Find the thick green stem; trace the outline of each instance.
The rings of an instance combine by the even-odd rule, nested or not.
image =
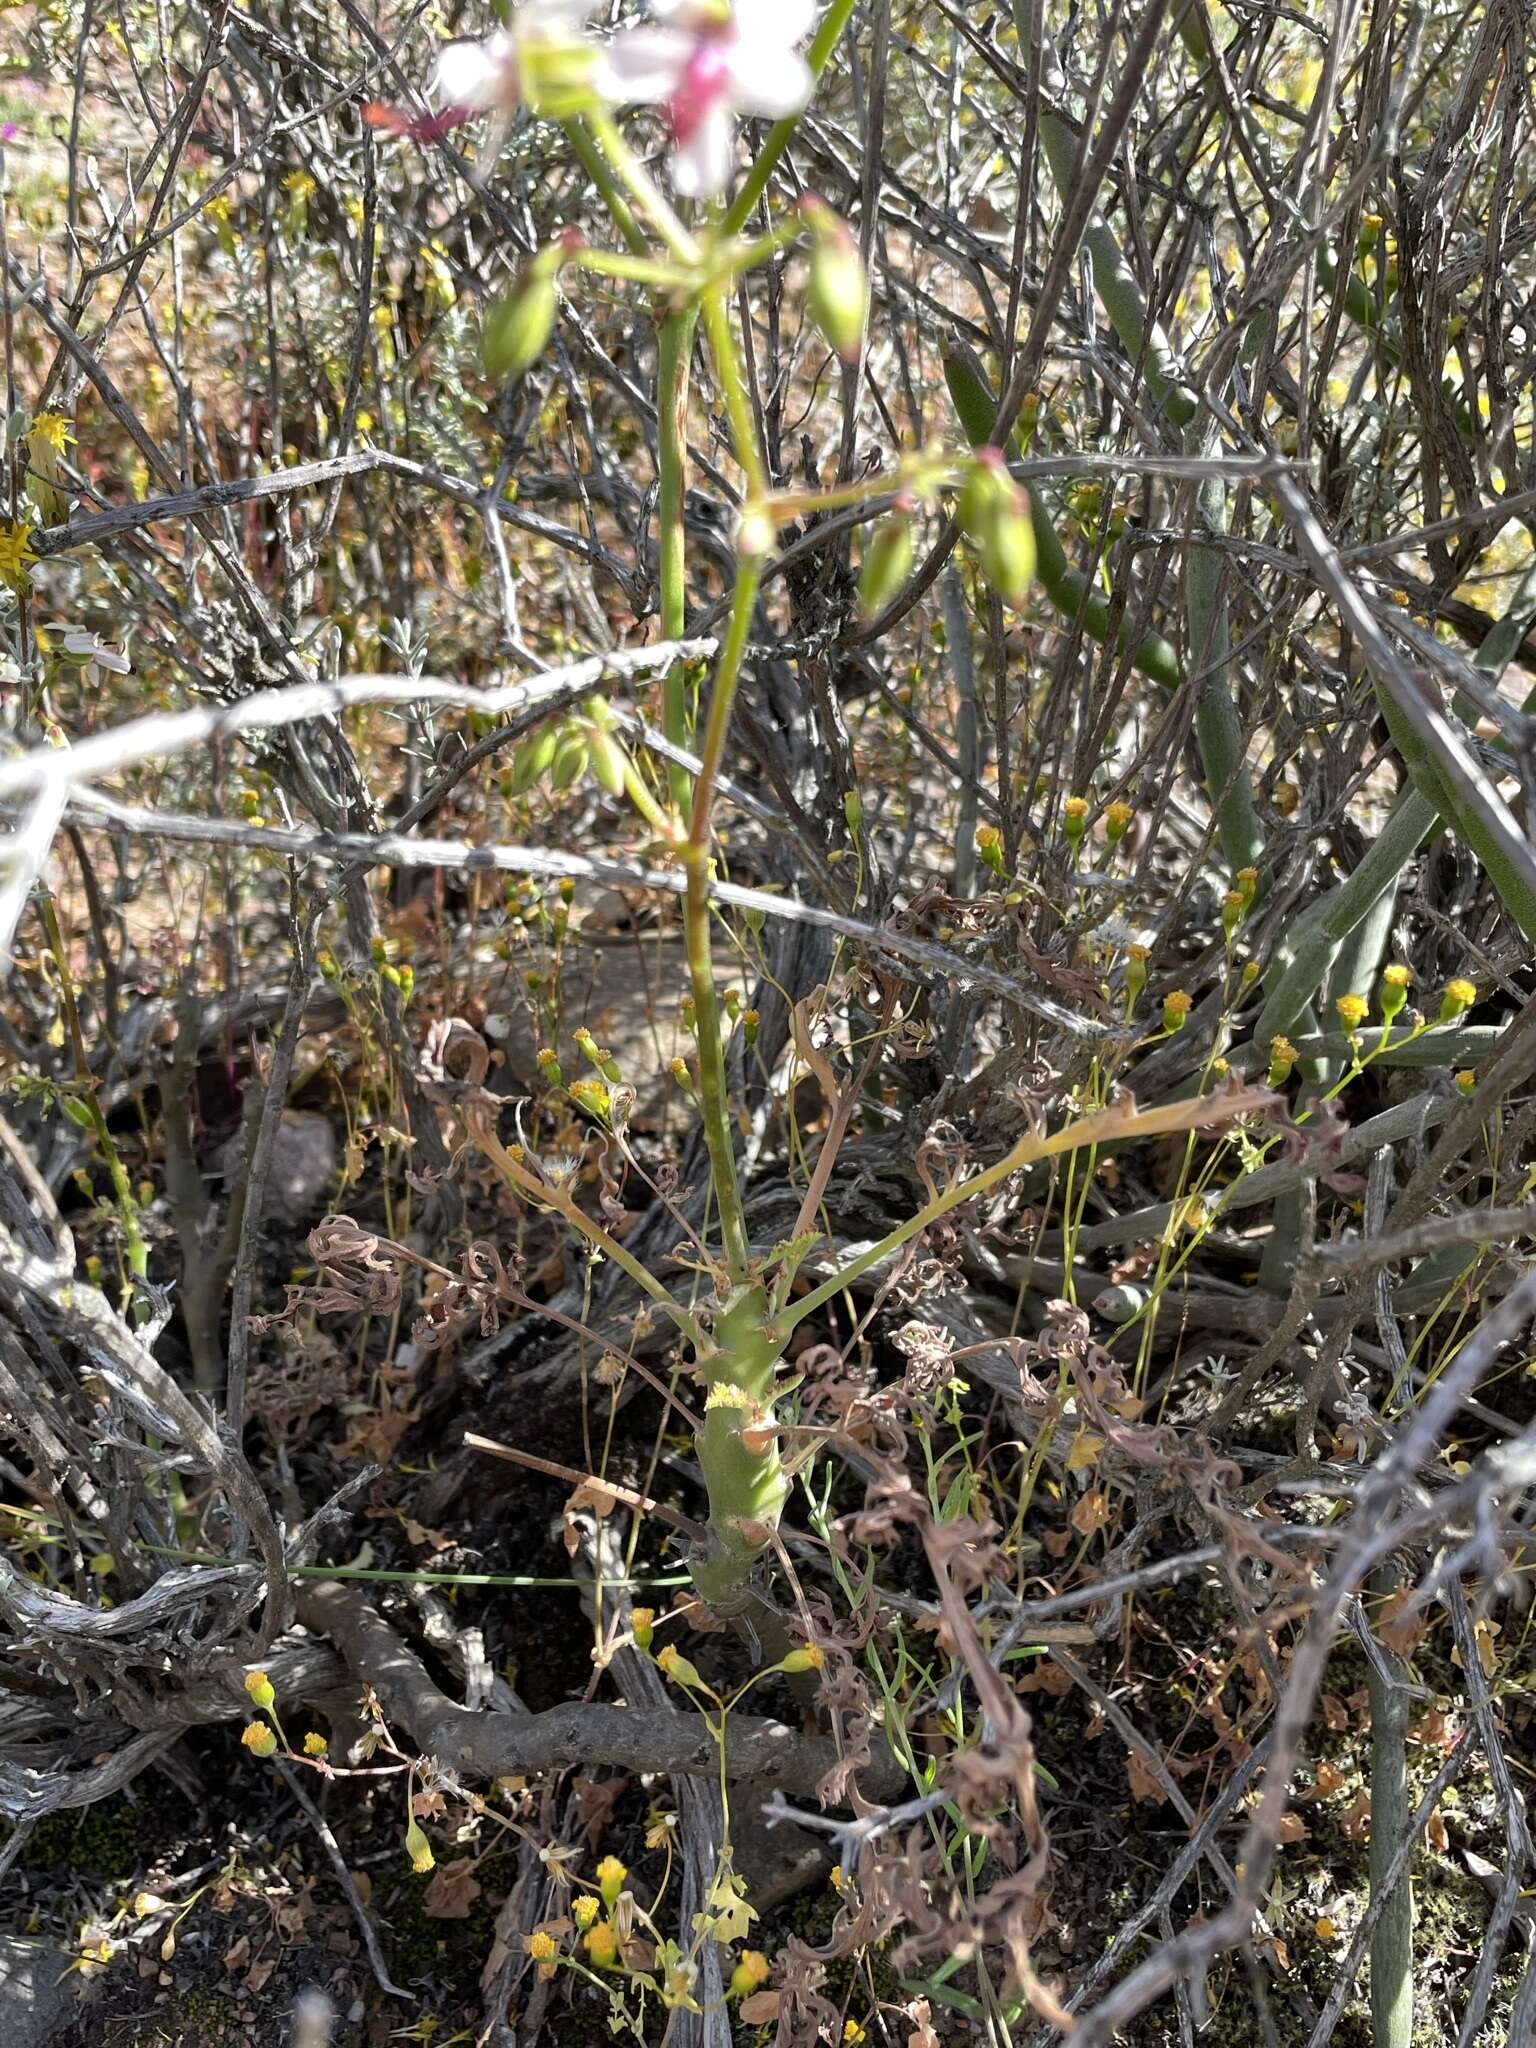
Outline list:
[[[777,1529],[789,1486],[770,1421],[778,1370],[787,1337],[772,1326],[767,1291],[756,1281],[734,1291],[716,1325],[714,1347],[698,1359],[710,1391],[698,1451],[710,1503],[710,1543],[690,1560],[699,1594],[717,1610],[728,1614],[744,1606],[743,1585]]]

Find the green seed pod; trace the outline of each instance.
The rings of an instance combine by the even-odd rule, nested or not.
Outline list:
[[[547,772],[553,760],[559,737],[556,727],[546,726],[523,743],[514,753],[509,781],[512,794],[523,794]]]
[[[594,726],[587,734],[590,762],[597,780],[609,794],[616,796],[623,792],[628,761],[624,749],[609,732]]]
[[[556,789],[565,789],[575,783],[585,771],[589,755],[588,736],[579,730],[566,730],[557,741],[550,770],[550,785]]]
[[[485,320],[481,350],[487,372],[498,379],[522,375],[542,354],[553,330],[557,313],[555,265],[546,259],[555,252],[545,252],[530,265],[514,288],[494,305]]]
[[[910,521],[899,513],[888,516],[877,525],[864,551],[860,571],[858,592],[861,615],[866,619],[875,616],[891,602],[902,588],[911,569],[914,552]]]
[[[1008,473],[1003,456],[994,446],[977,450],[962,487],[957,508],[959,522],[975,550],[984,575],[1004,601],[1018,609],[1023,603],[1033,582],[1036,566],[1036,549],[1027,501],[1021,489]]]
[[[869,307],[869,287],[865,269],[853,237],[846,224],[816,195],[805,195],[799,204],[812,236],[808,300],[814,319],[833,349],[846,363],[858,361]]]

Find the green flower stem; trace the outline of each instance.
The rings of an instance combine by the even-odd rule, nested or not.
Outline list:
[[[711,1389],[697,1451],[710,1502],[709,1544],[690,1558],[696,1587],[713,1608],[727,1614],[741,1609],[744,1583],[776,1531],[790,1484],[773,1434],[764,1426],[760,1442],[751,1427],[766,1422],[775,1396],[777,1375],[788,1334],[773,1324],[765,1287],[753,1281],[734,1290],[716,1324],[713,1347],[699,1354],[699,1365]]]
[[[1080,572],[1071,568],[1059,537],[1036,494],[1026,487],[1037,557],[1037,579],[1054,608],[1099,643],[1109,638],[1109,600]],[[944,348],[944,373],[953,404],[970,444],[975,447],[988,446],[998,404],[972,352],[955,339]],[[1129,618],[1121,618],[1115,644],[1140,672],[1171,690],[1183,681],[1177,655],[1169,642],[1156,632],[1137,633]],[[1020,460],[1016,442],[1010,436],[1005,451],[1010,460]]]
[[[575,153],[599,192],[619,233],[633,254],[642,257],[648,253],[648,245],[632,209],[613,176],[607,163],[585,123],[578,119],[567,123],[567,132]]]
[[[722,222],[722,234],[738,234],[758,204],[777,165],[796,132],[801,117],[797,112],[775,123]],[[812,77],[819,80],[854,10],[856,0],[835,0],[822,18],[805,55]]]
[[[662,261],[652,257],[588,246],[574,252],[567,260],[571,265],[595,274],[651,285],[661,291],[670,293],[689,288],[694,282],[693,272],[681,264]]]
[[[734,1283],[744,1283],[749,1268],[750,1252],[736,1165],[717,992],[713,971],[709,885],[711,862],[711,812],[714,790],[721,768],[734,698],[761,579],[761,566],[755,557],[746,557],[739,568],[727,635],[713,680],[688,838],[682,850],[686,879],[684,926],[697,1034],[700,1098],[727,1270]]]
[[[636,206],[675,257],[687,265],[697,266],[701,259],[700,248],[629,147],[617,122],[607,112],[594,110],[587,116],[592,132],[613,171],[626,186]]]
[[[666,312],[658,328],[658,369],[659,575],[662,638],[673,641],[683,637],[686,623],[686,581],[684,507],[687,453],[686,432],[690,362],[698,312],[696,305]],[[674,662],[663,682],[663,732],[672,745],[688,748],[691,737],[684,665]],[[691,803],[692,787],[690,772],[678,763],[668,763],[668,785],[679,816],[685,816]]]

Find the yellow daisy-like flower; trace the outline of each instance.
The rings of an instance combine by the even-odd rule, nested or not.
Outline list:
[[[1443,993],[1439,1020],[1442,1024],[1452,1022],[1470,1008],[1477,998],[1477,991],[1474,984],[1462,977],[1456,977],[1447,983]]]
[[[598,1898],[591,1894],[584,1894],[575,1900],[572,1907],[572,1914],[577,1927],[583,1931],[591,1927],[599,1915],[600,1906]]]
[[[33,528],[23,523],[0,520],[0,579],[18,590],[25,581],[27,570],[38,558],[31,544]]]
[[[527,1946],[530,1957],[536,1962],[548,1962],[558,1954],[558,1945],[552,1936],[542,1929],[537,1929],[529,1936]]]
[[[1352,1033],[1357,1030],[1368,1014],[1368,1004],[1364,998],[1356,994],[1345,994],[1336,999],[1335,1009],[1345,1030]]]
[[[1390,986],[1406,989],[1411,984],[1412,976],[1411,970],[1403,963],[1392,963],[1382,969],[1382,980]]]
[[[52,450],[55,455],[62,456],[67,446],[75,440],[72,423],[65,415],[51,412],[43,412],[34,417],[29,433],[29,439],[35,437],[39,442]]]

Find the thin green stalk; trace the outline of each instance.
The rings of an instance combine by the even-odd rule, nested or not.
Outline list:
[[[714,790],[722,764],[729,723],[761,579],[761,565],[755,557],[745,557],[739,568],[729,623],[712,686],[688,839],[681,851],[686,875],[684,926],[697,1033],[700,1097],[727,1268],[734,1283],[745,1282],[750,1253],[735,1157],[717,993],[713,971],[709,882],[711,862],[711,813]]]
[[[599,192],[617,229],[632,253],[638,256],[648,255],[648,244],[629,204],[614,178],[606,160],[584,122],[573,119],[566,128],[574,151]]]
[[[623,182],[636,205],[673,255],[686,264],[695,265],[701,260],[699,246],[628,146],[618,125],[610,114],[593,110],[586,118],[611,168]]]
[[[1273,1100],[1266,1089],[1247,1100],[1228,1096],[1169,1102],[1141,1112],[1116,1107],[1076,1120],[1049,1134],[1026,1134],[994,1165],[952,1186],[912,1217],[845,1264],[819,1286],[795,1301],[779,1322],[793,1327],[813,1314],[862,1275],[955,1208],[976,1198],[1026,1166],[1078,1149],[1200,1128],[1263,1106]]]
[[[799,126],[801,116],[798,112],[775,123],[748,172],[737,195],[725,215],[721,227],[721,236],[738,234],[758,204],[777,165]],[[812,77],[819,80],[853,11],[857,0],[835,0],[822,18],[805,54]]]
[[[686,580],[684,502],[687,453],[686,432],[690,360],[698,313],[696,304],[665,313],[658,328],[658,419],[659,527],[658,543],[661,628],[665,640],[682,638],[686,624]],[[663,731],[674,746],[687,747],[691,738],[684,665],[673,663],[663,683]],[[690,772],[678,763],[668,763],[668,781],[672,799],[680,815],[686,815],[692,799]]]

